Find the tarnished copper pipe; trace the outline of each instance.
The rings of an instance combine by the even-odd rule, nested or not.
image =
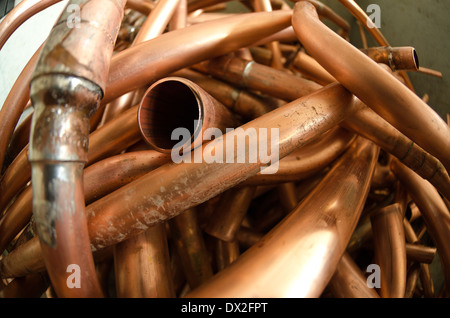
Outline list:
[[[234,128],[239,124],[234,115],[223,105],[192,81],[179,77],[170,77],[159,80],[148,88],[138,109],[138,119],[139,129],[143,138],[152,148],[164,153],[186,153],[202,145],[206,137],[208,130],[217,129],[224,135],[227,128]],[[189,139],[185,140],[184,136],[173,136],[174,129],[183,129],[189,132]]]
[[[67,5],[74,4],[80,8],[80,24],[78,28],[69,23],[71,12],[63,12],[43,47],[31,80],[30,96],[35,109],[30,137],[29,161],[32,165],[33,209],[45,264],[54,288],[59,297],[101,297],[103,294],[96,275],[87,229],[83,188],[83,168],[87,158],[89,130],[89,117],[96,109],[102,99],[108,76],[109,64],[120,23],[123,16],[123,8],[126,1],[98,1],[72,1]],[[80,282],[75,282],[78,288],[73,288],[67,283],[68,271],[78,270]],[[108,16],[107,22],[102,18]]]
[[[403,298],[405,294],[406,284],[406,275],[407,269],[406,256],[405,237],[400,208],[399,204],[394,204],[379,210],[375,213],[371,215],[371,222],[373,235],[375,258],[376,264],[380,266],[380,296],[384,298]]]
[[[255,163],[238,163],[235,150],[233,163],[195,163],[167,164],[161,167],[88,206],[88,222],[92,249],[99,249],[112,245],[141,232],[151,225],[173,217],[189,208],[197,205],[240,183],[266,166],[267,162],[259,161]],[[360,108],[351,94],[338,84],[332,84],[322,90],[281,107],[242,126],[243,132],[235,131],[227,133],[224,138],[235,138],[238,133],[244,137],[246,129],[253,128],[258,132],[259,128],[271,129],[275,127],[279,129],[279,159],[284,157],[298,147],[307,143],[332,128],[350,114]],[[20,251],[15,250],[0,261],[1,275],[17,274],[24,270],[28,262],[37,263],[39,257],[39,248],[34,246],[35,241],[29,241]],[[222,139],[218,138],[206,144],[203,148],[226,149]],[[21,254],[27,249],[37,253]],[[11,260],[22,258],[19,263]],[[116,224],[112,228],[107,224]],[[244,143],[247,150],[249,143]],[[161,180],[156,184],[154,180]]]
[[[441,197],[434,187],[427,181],[423,179],[411,170],[396,160],[393,160],[391,164],[392,169],[400,181],[404,185],[412,199],[417,205],[422,213],[422,218],[424,219],[428,232],[436,245],[442,265],[447,290],[450,290],[450,274],[448,270],[450,262],[450,250],[447,243],[450,239],[450,213]]]
[[[389,47],[373,47],[360,50],[365,54],[378,63],[383,63],[389,66],[392,71],[404,70],[407,71],[419,71],[419,59],[415,50],[413,47]]]
[[[400,131],[424,149],[441,161],[448,171],[450,171],[450,129],[438,114],[402,83],[381,68],[372,60],[356,48],[337,35],[319,20],[315,7],[305,0],[295,4],[292,23],[300,42],[304,45],[306,50],[332,75],[344,86]],[[315,34],[314,39],[309,35]]]
[[[375,289],[368,286],[366,279],[362,272],[347,252],[345,252],[338,263],[335,271],[328,285],[333,295],[338,298],[379,298],[379,296]]]
[[[171,298],[175,297],[175,293],[170,268],[170,260],[168,244],[164,224],[157,224],[146,231],[141,235],[133,237],[114,246],[114,251],[115,278],[117,298]]]
[[[371,143],[360,138],[334,166],[316,189],[289,215],[254,246],[246,251],[233,263],[204,284],[186,295],[187,298],[204,297],[269,297],[319,297],[331,278],[335,269],[345,250],[347,243],[361,213],[366,196],[369,190],[370,180],[378,153],[378,148]]]

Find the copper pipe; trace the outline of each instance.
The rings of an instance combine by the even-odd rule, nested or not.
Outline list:
[[[135,95],[136,91],[131,91],[119,97],[110,103],[106,105],[101,117],[101,121],[99,123],[95,128],[96,129],[100,128],[108,122],[113,119],[117,116],[125,111],[130,108],[130,105],[137,105],[131,103]]]
[[[282,71],[274,69],[268,66],[230,56],[223,56],[197,65],[193,66],[196,70],[206,73],[238,86],[256,91],[260,91],[268,95],[287,101],[292,101],[304,96],[308,95],[321,88],[322,86],[316,83]]]
[[[239,229],[253,198],[253,196],[256,190],[256,187],[249,187],[239,188],[235,187],[226,191],[222,196],[218,204],[217,210],[211,215],[208,223],[204,229],[205,232],[212,236],[224,241],[229,242],[236,240],[236,234]]]
[[[146,231],[142,234],[128,239],[114,246],[114,256],[116,292],[118,298],[175,298],[175,293],[170,268],[170,260],[168,244],[164,224],[157,224]]]
[[[32,16],[40,12],[56,3],[60,2],[60,0],[25,0],[17,4],[3,19],[0,24],[0,49],[2,48],[8,39],[16,29]]]
[[[43,47],[31,80],[30,96],[35,109],[30,137],[29,160],[32,166],[33,210],[44,261],[53,286],[59,297],[101,297],[103,294],[96,274],[88,237],[83,190],[83,168],[87,158],[89,127],[89,117],[96,109],[103,95],[108,74],[109,64],[120,23],[123,16],[123,8],[126,1],[97,1],[74,2],[80,9],[80,27],[71,27],[69,21],[71,12],[64,11]],[[67,272],[73,265],[79,272],[79,288],[71,288],[67,282]],[[71,59],[64,56],[67,52],[76,57]],[[109,16],[107,22],[103,19],[104,15]]]
[[[387,40],[378,28],[374,25],[372,21],[368,16],[366,12],[353,0],[339,0],[342,5],[359,21],[372,36],[380,46],[390,46]],[[405,71],[400,71],[399,74],[403,79],[407,87],[414,92],[414,88],[408,76]]]
[[[229,0],[188,0],[188,12],[191,12],[208,7],[219,3],[226,2]]]
[[[249,47],[255,47],[269,43],[274,41],[283,42],[290,42],[297,41],[297,39],[296,35],[292,26],[290,25],[284,29],[266,37],[251,44]]]
[[[266,163],[261,162],[251,163],[238,163],[236,159],[236,151],[233,163],[184,163],[178,164],[170,163],[163,166],[91,204],[87,207],[89,231],[92,249],[98,249],[115,244],[127,238],[142,232],[150,225],[172,218],[188,208],[195,206],[242,182],[247,178],[257,173]],[[331,85],[315,93],[283,106],[242,126],[243,136],[248,128],[253,128],[257,131],[261,128],[279,128],[279,158],[283,158],[292,151],[314,139],[319,135],[332,128],[350,114],[360,107],[354,100],[351,94],[338,84]],[[21,272],[28,261],[37,262],[34,258],[40,254],[23,255],[20,251],[12,251],[0,264],[3,276]],[[203,147],[224,148],[223,140],[215,139]],[[239,130],[226,134],[223,138],[234,138]],[[36,242],[30,241],[26,246],[34,252]],[[9,260],[20,257],[24,258],[18,264]],[[116,224],[112,228],[106,224]],[[159,201],[164,197],[168,201]],[[159,184],[153,181],[160,180]],[[20,268],[14,268],[16,264]]]
[[[306,1],[301,1],[295,5],[292,23],[299,39],[309,53],[332,75],[344,86],[400,131],[432,155],[441,161],[448,171],[450,171],[450,129],[438,114],[410,90],[397,80],[379,67],[377,63],[372,60],[350,44],[338,36],[319,20],[315,7]],[[315,34],[314,40],[309,34]],[[422,133],[427,130],[427,134]]]
[[[394,204],[381,209],[371,215],[371,222],[373,234],[375,258],[376,264],[380,266],[380,296],[384,298],[403,298],[405,294],[406,282],[406,272],[407,268],[406,261],[406,255],[405,238],[401,216],[401,213],[399,204]]]
[[[152,148],[164,153],[186,153],[202,145],[205,139],[209,129],[219,129],[223,135],[227,128],[234,128],[239,124],[232,113],[223,105],[192,81],[179,77],[170,77],[162,79],[151,85],[144,95],[138,110],[138,121],[140,133],[144,139]],[[175,129],[184,129],[190,132],[190,139],[178,141],[180,136],[172,136]]]
[[[183,28],[187,26],[187,0],[179,0],[179,3],[177,8],[173,14],[171,19],[169,23],[169,29],[170,31],[179,29]]]
[[[236,234],[236,238],[243,250],[246,250],[255,244],[263,237],[263,233],[258,232],[250,228],[245,226],[241,226],[239,230],[238,230]]]
[[[369,188],[371,177],[378,153],[378,148],[366,140],[359,139],[330,171],[317,188],[288,216],[254,246],[242,254],[237,260],[206,283],[186,295],[187,298],[204,297],[270,297],[319,297],[331,278],[336,267],[343,254],[363,207]]]
[[[174,241],[176,249],[181,261],[183,271],[190,287],[194,288],[202,284],[213,275],[213,270],[210,258],[202,232],[198,224],[197,217],[195,209],[188,209],[170,220],[169,222],[171,237]]]
[[[421,73],[433,76],[440,78],[443,78],[443,76],[442,72],[438,71],[423,67],[419,67],[417,71]]]
[[[127,0],[125,7],[125,8],[129,8],[139,12],[147,16],[150,14],[151,10],[153,10],[155,6],[154,2],[139,0]]]
[[[360,269],[347,252],[345,252],[338,263],[335,271],[328,285],[333,295],[338,298],[379,298],[379,296],[375,290],[375,289],[368,287],[365,277]]]
[[[407,279],[405,291],[405,297],[403,298],[413,298],[417,287],[417,283],[419,279],[420,267],[418,263],[413,263],[411,267],[409,268],[407,276]]]
[[[288,213],[295,209],[299,201],[297,197],[297,191],[295,183],[291,182],[287,183],[283,183],[277,186],[277,191],[280,201],[281,205],[282,205],[285,212]]]
[[[0,290],[0,298],[40,298],[41,296],[49,286],[49,281],[47,276],[43,273],[36,273],[21,277],[16,278]]]
[[[364,108],[348,118],[341,124],[341,126],[362,136],[374,142],[387,152],[391,154],[417,173],[422,177],[430,181],[445,197],[450,197],[450,179],[447,172],[439,160],[432,156],[384,120],[369,108]]]
[[[320,139],[294,151],[286,157],[280,160],[278,171],[272,174],[263,174],[260,172],[244,181],[240,186],[251,185],[274,184],[288,182],[295,182],[312,176],[320,171],[330,164],[341,155],[350,145],[354,141],[355,136],[344,129],[337,127],[322,135]]]
[[[106,93],[102,103],[106,103],[127,92],[153,82],[178,70],[210,58],[223,55],[255,42],[288,26],[292,15],[292,11],[274,11],[270,12],[249,13],[214,21],[207,22],[172,31],[118,53],[112,58]],[[160,47],[165,47],[165,54],[160,54]]]
[[[214,240],[215,262],[215,271],[217,272],[222,270],[227,267],[235,261],[240,255],[239,245],[237,240],[227,242],[217,238],[211,238]]]
[[[450,213],[436,189],[428,182],[420,177],[411,170],[396,160],[392,160],[391,166],[393,171],[408,191],[412,199],[417,205],[422,213],[422,217],[425,222],[428,232],[435,243],[439,254],[444,274],[445,284],[449,291],[450,281],[450,274],[448,270],[450,262],[450,250],[447,243],[450,238]]]
[[[373,47],[360,50],[365,54],[373,60],[378,63],[382,63],[388,65],[391,69],[393,71],[403,70],[408,71],[419,71],[419,59],[415,50],[413,47],[392,47],[388,46],[386,47]]]
[[[316,61],[309,55],[303,51],[299,51],[296,55],[292,63],[292,67],[306,77],[311,79],[317,82],[322,85],[326,85],[336,81],[336,79],[332,76]]]

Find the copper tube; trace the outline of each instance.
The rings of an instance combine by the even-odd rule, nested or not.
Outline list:
[[[390,46],[387,40],[381,32],[380,29],[375,26],[372,21],[368,16],[366,12],[353,0],[339,0],[341,4],[345,6],[348,11],[359,21],[372,36],[380,46]],[[403,79],[407,87],[414,92],[414,88],[407,74],[403,71],[399,71],[399,74]]]
[[[355,136],[344,129],[337,127],[320,136],[319,140],[311,143],[294,151],[286,157],[280,160],[278,171],[272,174],[263,174],[260,172],[244,181],[240,186],[251,185],[273,184],[298,181],[312,176],[330,164],[342,154],[350,145],[354,141]]]
[[[367,36],[366,38],[365,30],[360,21],[358,19],[356,22],[357,24],[361,39],[362,43],[362,47],[365,49],[369,48],[368,47]]]
[[[27,20],[34,15],[39,12],[51,6],[56,3],[60,2],[62,0],[25,0],[17,4],[3,19],[0,24],[0,49],[2,48],[8,39],[15,30]]]
[[[154,2],[139,0],[127,0],[125,7],[126,8],[132,9],[141,13],[147,16],[155,6]]]
[[[263,237],[263,233],[258,232],[252,229],[245,226],[241,226],[239,230],[238,230],[236,234],[236,238],[239,243],[240,246],[245,250],[249,248],[255,244]]]
[[[407,279],[404,298],[412,298],[417,287],[417,283],[419,279],[420,267],[418,263],[413,263],[411,267],[409,268],[407,276]]]
[[[171,298],[175,297],[175,293],[170,268],[170,261],[168,244],[166,236],[164,224],[157,224],[149,229],[143,234],[128,239],[114,246],[114,262],[116,290],[117,297],[122,298]]]
[[[392,47],[388,46],[386,47],[373,47],[360,50],[365,54],[378,63],[383,63],[389,66],[392,71],[404,70],[407,71],[419,71],[419,59],[415,50],[413,47]]]
[[[227,267],[235,261],[240,255],[239,245],[237,240],[227,242],[217,238],[213,238],[215,245],[214,244],[215,250],[215,271],[217,272],[222,270]]]
[[[187,298],[204,297],[270,297],[319,297],[331,278],[336,267],[343,254],[363,207],[369,188],[371,177],[378,153],[378,148],[366,140],[359,139],[330,171],[317,188],[289,215],[254,246],[247,250],[233,263],[204,284],[186,295]]]
[[[99,123],[94,129],[98,129],[111,120],[131,107],[129,105],[137,105],[131,103],[135,95],[135,91],[131,91],[119,97],[110,103],[106,105],[101,117],[101,121]]]
[[[293,209],[294,210],[298,203],[298,199],[297,196],[295,183],[289,182],[291,183],[284,183],[277,186],[277,192],[280,199],[280,202],[284,209],[286,213],[290,213]]]
[[[375,258],[375,262],[380,266],[380,296],[384,298],[403,298],[405,294],[406,282],[406,272],[407,268],[406,261],[406,257],[405,238],[401,216],[400,208],[398,204],[394,204],[382,209],[371,215],[371,222],[373,234]]]
[[[284,29],[275,33],[255,42],[248,46],[249,47],[255,47],[269,43],[274,41],[283,42],[290,42],[297,41],[297,38],[295,34],[294,30],[292,26],[289,26]]]
[[[178,70],[210,58],[223,55],[255,42],[288,26],[290,22],[292,11],[281,11],[250,13],[242,14],[219,20],[207,22],[172,31],[118,53],[112,58],[107,87],[103,102],[106,103],[127,92],[155,81]],[[160,47],[165,47],[165,54],[160,54]]]
[[[142,232],[150,225],[172,218],[188,208],[195,206],[242,182],[247,178],[257,173],[266,163],[261,162],[251,163],[238,163],[236,159],[232,163],[183,163],[179,164],[169,163],[140,178],[105,197],[87,206],[89,231],[92,249],[98,249],[115,244],[127,238]],[[333,84],[315,93],[283,106],[242,126],[244,132],[249,128],[253,128],[257,131],[261,128],[279,127],[279,158],[283,158],[292,151],[314,139],[319,135],[332,128],[361,106],[354,102],[353,96],[339,84]],[[30,241],[27,245],[29,249],[38,253],[23,255],[21,251],[14,251],[0,262],[3,276],[24,271],[28,261],[34,263],[38,261],[34,257],[39,257],[39,249],[34,241]],[[224,147],[223,140],[215,139],[203,147]],[[225,134],[225,138],[236,137],[236,131]],[[20,263],[9,261],[21,257]],[[106,224],[116,224],[112,228]],[[156,184],[154,180],[161,180]],[[183,180],[188,183],[182,185]],[[164,202],[159,200],[166,198]]]
[[[64,11],[55,25],[43,47],[33,74],[30,86],[30,94],[35,110],[33,117],[30,138],[29,160],[32,166],[33,208],[43,259],[53,287],[59,297],[102,297],[103,295],[96,273],[88,236],[83,189],[83,170],[87,157],[89,130],[89,118],[99,104],[105,89],[110,61],[126,1],[97,0],[69,2],[80,7],[80,27],[70,26],[69,20],[72,12]],[[67,282],[67,272],[73,270],[78,271],[80,282],[78,288],[71,288]],[[108,16],[108,20],[103,19],[104,15]]]
[[[387,152],[391,154],[417,173],[422,177],[430,181],[445,197],[450,197],[450,179],[447,172],[439,160],[432,156],[384,120],[369,108],[365,108],[348,117],[341,125],[341,126],[362,136],[374,142]]]
[[[229,110],[200,87],[192,81],[179,77],[168,77],[160,80],[151,85],[144,95],[138,110],[138,121],[140,133],[152,148],[164,153],[186,153],[202,145],[205,139],[209,129],[219,129],[223,135],[227,128],[235,128],[239,122]],[[190,139],[185,141],[171,138],[175,129],[184,129],[190,132]]]
[[[251,120],[263,115],[268,112],[284,104],[285,102],[274,101],[268,97],[253,94],[243,89],[237,88],[225,82],[208,76],[199,72],[188,69],[182,69],[171,75],[181,77],[191,80],[228,108],[234,113],[236,113],[243,117],[244,120]]]
[[[438,71],[423,67],[419,67],[417,71],[421,73],[433,76],[440,78],[443,78],[443,76],[442,72]]]
[[[0,290],[0,298],[40,298],[41,296],[49,286],[49,282],[48,277],[46,277],[45,273],[35,273],[22,277],[16,278],[12,281],[6,286]]]
[[[4,168],[8,167],[21,151],[25,148],[29,141],[29,135],[31,130],[32,112],[29,112],[26,116],[16,127],[12,136],[6,152],[3,164]]]
[[[169,221],[171,237],[174,240],[176,251],[180,257],[184,274],[191,288],[194,288],[202,284],[213,275],[213,270],[210,258],[202,232],[198,224],[197,217],[195,209],[188,209]]]
[[[287,101],[291,101],[310,94],[323,86],[316,83],[282,71],[274,69],[268,66],[230,56],[223,56],[194,66],[192,67],[199,71],[210,74],[235,85],[256,91],[260,91],[268,95]]]
[[[365,277],[360,269],[347,252],[345,252],[338,263],[335,271],[328,285],[333,295],[338,298],[380,298],[374,288],[369,288]]]
[[[450,262],[450,250],[447,243],[450,238],[450,213],[436,189],[427,181],[421,178],[411,170],[396,160],[392,160],[391,166],[393,171],[408,191],[412,199],[417,205],[422,213],[422,217],[425,222],[428,232],[435,243],[437,248],[444,274],[445,282],[445,286],[450,286],[450,274],[448,270]]]
[[[292,20],[293,26],[300,41],[308,52],[332,75],[363,102],[370,107],[400,131],[432,155],[441,161],[448,171],[450,171],[450,129],[438,114],[403,84],[383,70],[375,62],[337,35],[319,20],[315,7],[306,1],[296,3]],[[314,39],[309,36],[315,34]],[[427,130],[427,134],[422,133]]]
[[[228,1],[229,0],[188,0],[188,12],[192,12],[197,10],[200,9],[214,5],[220,3]]]
[[[173,14],[171,19],[169,23],[169,29],[170,31],[179,29],[183,28],[187,26],[187,0],[179,0],[179,3],[177,8]]]
[[[234,188],[227,190],[222,196],[219,202],[216,210],[210,217],[209,221],[203,230],[210,235],[227,242],[234,241],[236,238],[236,234],[239,229],[253,198],[253,196],[256,190],[256,187],[246,187],[240,188],[234,187]]]
[[[417,206],[414,202],[411,202],[411,204],[409,204],[409,206],[407,218],[409,222],[412,222],[419,218],[421,215],[420,209]]]
[[[316,61],[309,55],[303,51],[299,51],[295,57],[292,63],[292,67],[306,77],[317,82],[322,85],[326,85],[336,81],[336,79],[332,76]]]

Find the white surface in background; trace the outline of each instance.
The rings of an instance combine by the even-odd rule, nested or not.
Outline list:
[[[46,39],[56,21],[67,4],[68,0],[63,0],[42,11],[29,19],[24,23],[13,33],[0,51],[0,108],[1,108],[17,78],[25,66],[38,48]],[[20,1],[15,2],[16,6]]]

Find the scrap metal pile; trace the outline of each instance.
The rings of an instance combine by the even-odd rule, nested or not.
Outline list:
[[[420,70],[417,55],[413,47],[392,47],[378,29],[367,25],[368,17],[355,1],[339,0],[359,23],[363,37],[372,36],[380,46],[356,48],[349,40],[350,23],[319,1],[254,0],[240,2],[248,11],[230,14],[223,10],[227,2],[214,0],[78,0],[70,1],[46,41],[28,62],[9,93],[0,113],[0,164],[3,168],[0,184],[1,297],[219,297],[224,298],[287,297],[447,297],[450,290],[450,127],[427,103],[427,96],[417,96],[407,73]],[[0,42],[2,46],[13,31],[28,18],[59,1],[24,0],[0,23]],[[438,255],[443,281],[438,287],[429,267]]]

